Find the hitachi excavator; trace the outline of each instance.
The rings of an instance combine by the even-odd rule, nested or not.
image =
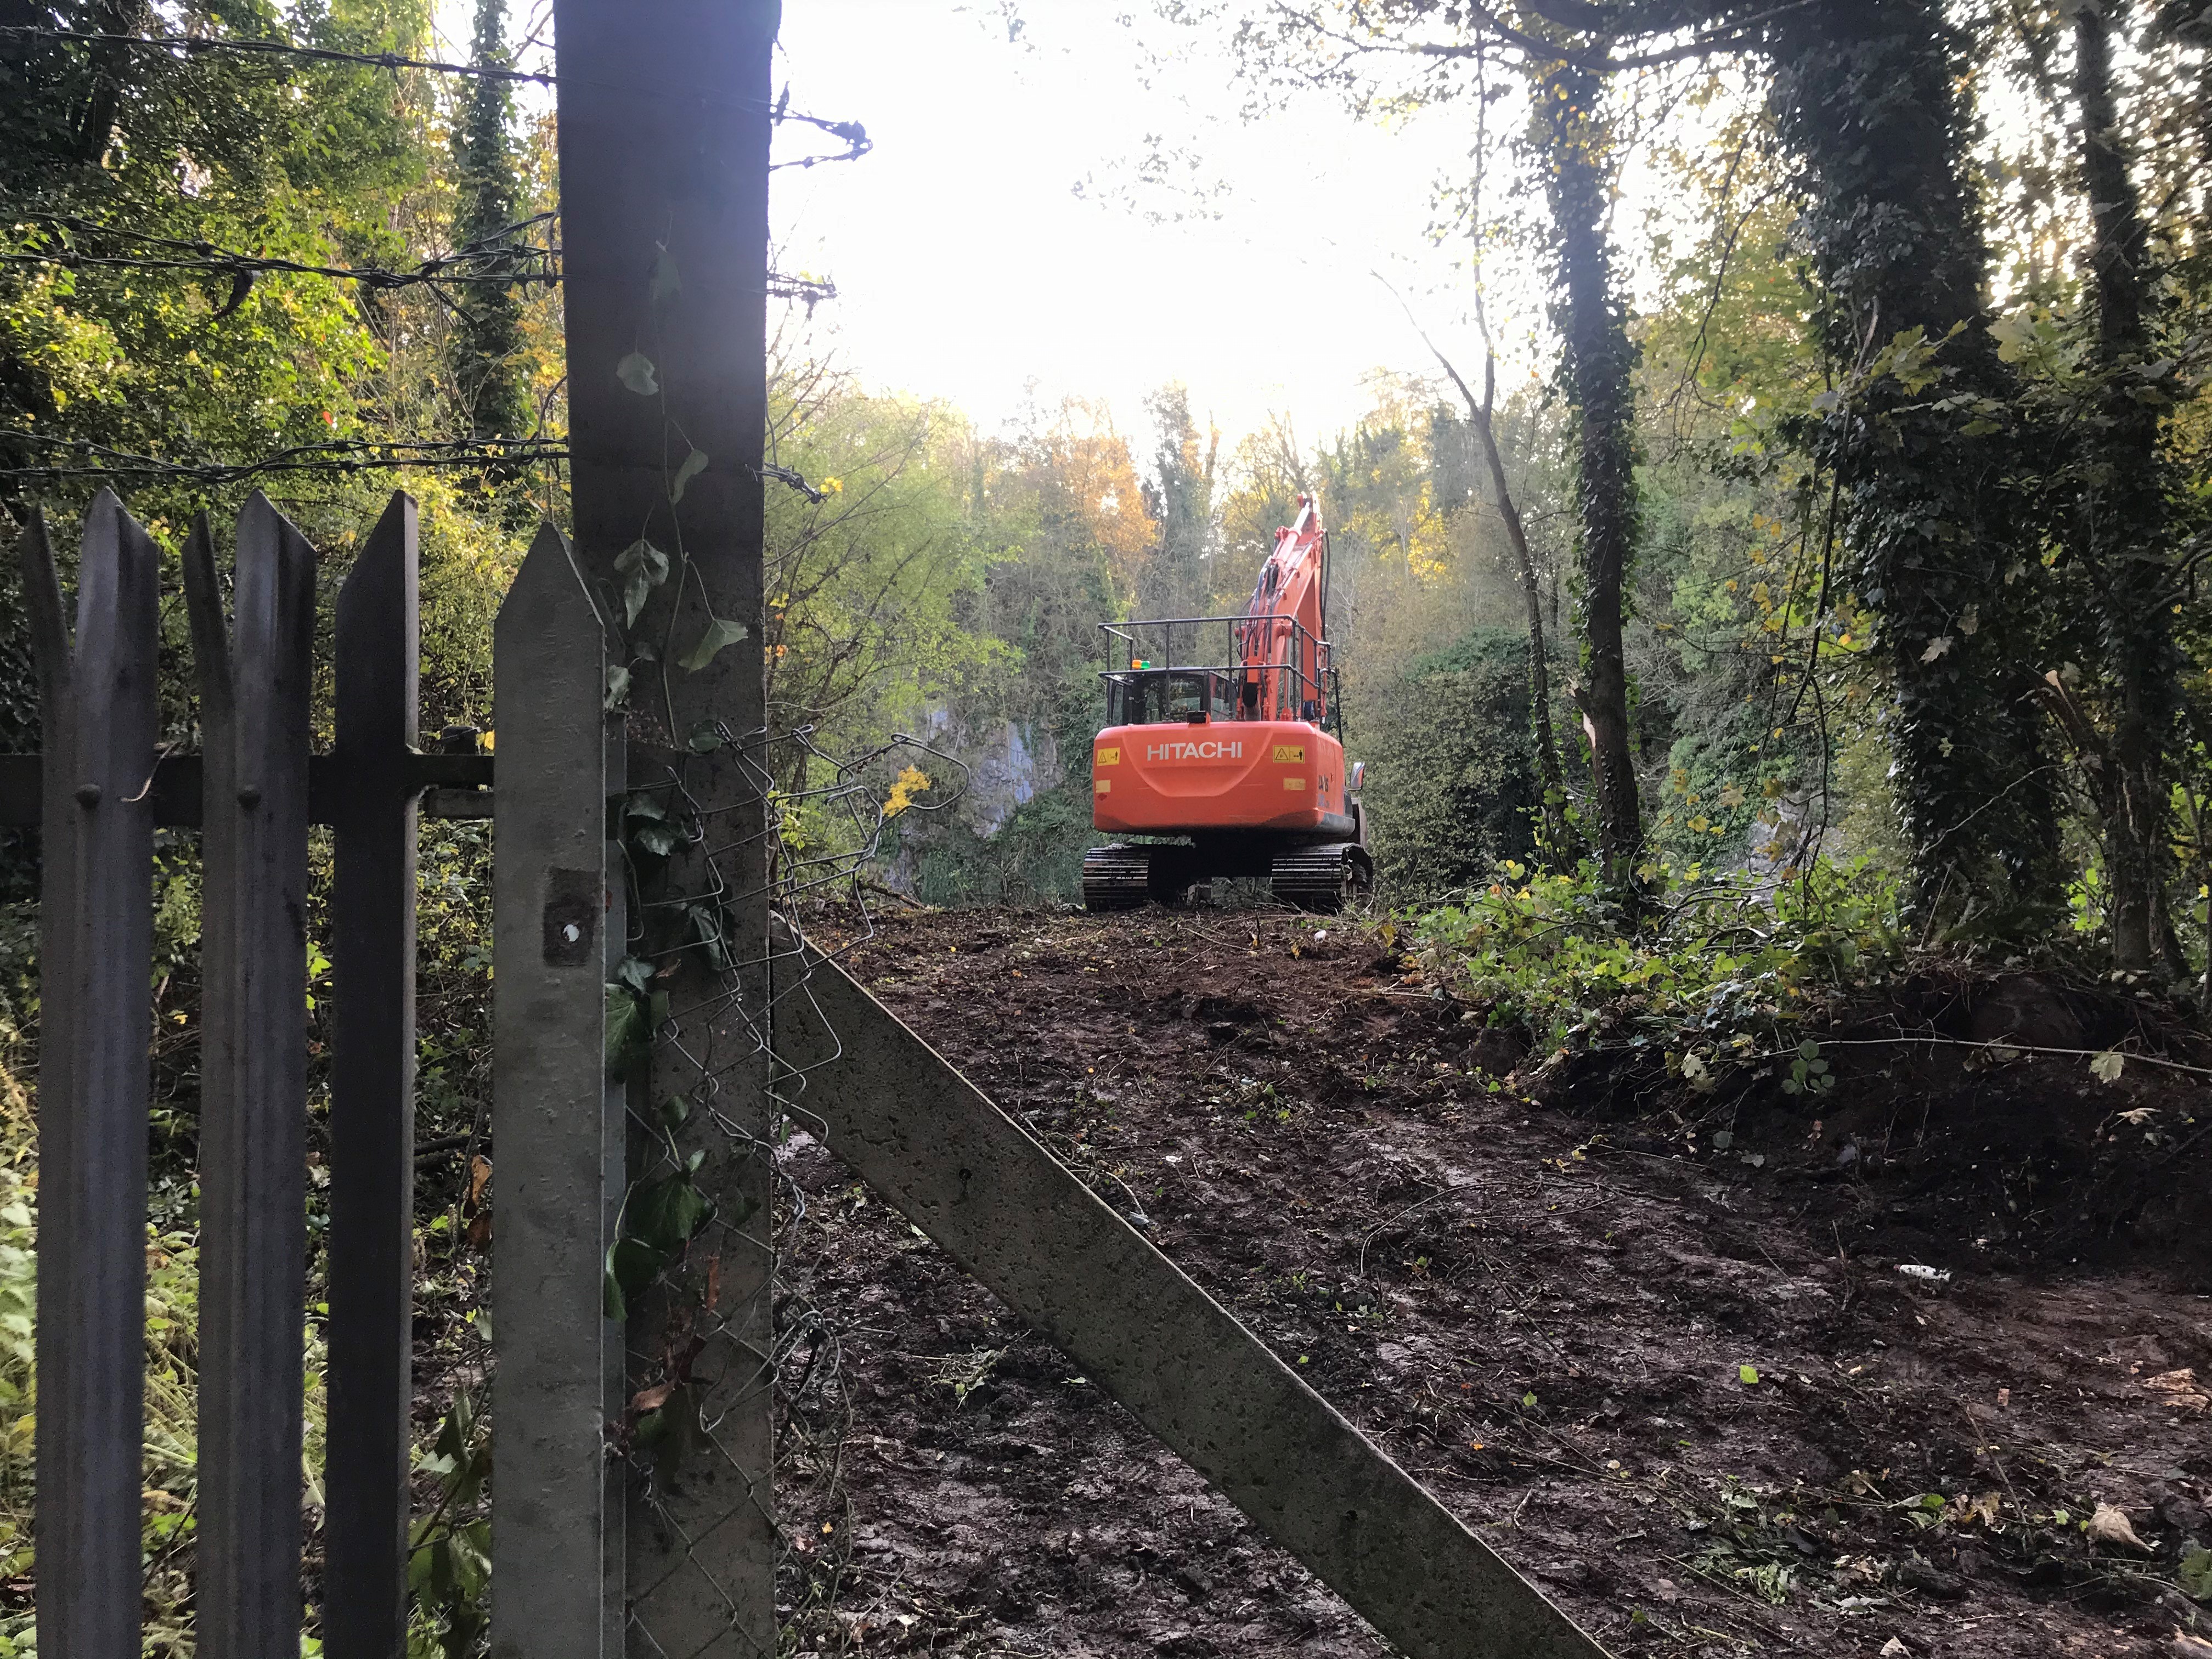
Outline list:
[[[1371,886],[1373,873],[1360,795],[1364,767],[1345,761],[1337,679],[1326,630],[1329,547],[1316,500],[1302,495],[1295,523],[1280,529],[1243,615],[1154,619],[1101,625],[1109,647],[1106,725],[1093,741],[1094,827],[1115,836],[1143,836],[1091,848],[1083,869],[1085,908],[1096,912],[1187,902],[1194,888],[1217,877],[1267,879],[1277,900],[1306,910],[1334,911]]]

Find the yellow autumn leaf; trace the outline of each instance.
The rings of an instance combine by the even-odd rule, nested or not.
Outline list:
[[[884,805],[883,816],[887,820],[900,814],[914,804],[915,798],[931,786],[931,780],[920,768],[908,764],[895,781]]]

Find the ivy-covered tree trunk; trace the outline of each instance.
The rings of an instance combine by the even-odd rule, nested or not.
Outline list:
[[[1582,586],[1583,679],[1572,689],[1593,751],[1600,848],[1610,887],[1631,894],[1644,836],[1633,763],[1623,636],[1625,577],[1633,553],[1638,520],[1632,377],[1636,352],[1627,333],[1626,307],[1614,283],[1607,223],[1616,169],[1613,136],[1601,108],[1605,84],[1600,73],[1559,60],[1539,66],[1533,75],[1532,138],[1541,161],[1551,214],[1558,298],[1554,307],[1578,429],[1577,494]]]
[[[2167,525],[2159,462],[2160,392],[2140,374],[2149,342],[2147,271],[2148,238],[2123,135],[2112,78],[2112,33],[2126,15],[2125,0],[2109,0],[2104,8],[2084,4],[2075,15],[2075,91],[2081,122],[2081,185],[2090,210],[2089,276],[2094,307],[2096,359],[2106,382],[2099,395],[2098,419],[2080,438],[2091,447],[2068,538],[2093,587],[2109,735],[2086,756],[2101,822],[2114,965],[2122,969],[2148,969],[2159,944],[2159,900],[2166,871],[2166,745],[2179,704],[2179,659],[2170,625],[2172,574],[2163,539]]]
[[[1782,137],[1801,162],[1808,193],[1802,232],[1827,291],[1826,338],[1840,384],[1826,399],[1816,449],[1839,485],[1848,585],[1881,618],[1875,647],[1891,681],[1891,783],[1911,861],[1911,900],[1919,916],[2027,930],[2057,908],[2056,793],[2042,747],[2031,598],[2039,572],[2005,474],[2019,462],[2017,445],[1989,412],[2010,399],[2014,383],[1985,325],[1984,291],[1989,251],[1966,162],[1972,118],[1962,100],[1965,64],[1940,0],[1822,0],[1784,13],[1774,26],[1774,108]]]
[[[459,396],[475,437],[515,438],[528,435],[535,425],[525,382],[520,350],[521,300],[515,285],[484,280],[462,284],[452,359]],[[509,129],[513,108],[508,82],[484,76],[471,77],[461,120],[455,130],[453,145],[459,179],[455,243],[462,247],[496,240],[518,221],[520,191]],[[471,61],[480,65],[505,66],[504,0],[478,0]],[[493,261],[481,268],[492,275],[505,268]]]
[[[1541,849],[1546,863],[1555,871],[1571,871],[1585,849],[1573,825],[1555,733],[1541,593],[1523,521],[1510,489],[1492,423],[1495,391],[1495,357],[1486,351],[1485,395],[1475,422],[1497,508],[1515,555],[1527,613],[1529,656],[1528,676],[1530,714],[1541,804]]]

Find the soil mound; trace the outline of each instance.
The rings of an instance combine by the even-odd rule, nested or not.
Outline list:
[[[1808,1218],[1850,1224],[1869,1243],[1948,1266],[2145,1261],[2201,1291],[2212,1289],[2212,1045],[2181,1012],[2149,1000],[2036,973],[1978,974],[1964,968],[1922,973],[1874,998],[1839,1005],[1802,1027],[1811,1048],[1723,1062],[1694,1084],[1670,1073],[1666,1056],[1649,1047],[1607,1044],[1553,1058],[1524,1079],[1529,1097],[1568,1114],[1604,1121],[1615,1144],[1758,1169],[1774,1188],[1802,1194]]]

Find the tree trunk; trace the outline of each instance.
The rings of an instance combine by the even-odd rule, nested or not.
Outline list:
[[[2144,270],[2148,236],[2123,140],[2112,79],[2111,39],[2114,23],[2125,15],[2124,0],[2112,0],[2108,7],[2082,6],[2075,19],[2075,88],[2081,115],[2081,183],[2091,212],[2090,265],[2100,367],[2113,380],[2102,395],[2102,427],[2087,438],[2100,450],[2075,507],[2072,540],[2094,585],[2099,639],[2111,701],[2110,731],[2093,786],[2100,810],[2110,895],[2108,914],[2115,968],[2139,971],[2151,968],[2160,940],[2158,889],[2165,876],[2166,744],[2179,704],[2179,663],[2167,619],[2169,571],[2162,544],[2166,516],[2158,472],[2159,410],[2136,399],[2120,378],[2142,360],[2148,339]]]
[[[1531,716],[1540,784],[1543,796],[1540,850],[1547,866],[1559,872],[1571,871],[1584,849],[1567,811],[1568,800],[1553,720],[1542,596],[1522,519],[1510,488],[1494,434],[1495,361],[1486,324],[1485,391],[1480,404],[1450,360],[1421,331],[1423,339],[1462,396],[1482,449],[1496,506],[1516,557],[1528,619]]]
[[[1989,256],[1966,158],[1972,118],[1960,100],[1965,64],[1940,0],[1818,0],[1788,11],[1775,26],[1775,111],[1781,137],[1802,162],[1811,190],[1802,224],[1826,291],[1826,325],[1843,392],[1826,415],[1816,448],[1840,489],[1846,585],[1881,618],[1875,642],[1895,696],[1886,725],[1900,826],[1911,854],[1911,907],[1929,926],[1972,910],[2022,933],[2043,926],[2061,907],[2055,793],[2030,702],[2038,684],[2033,533],[2006,477],[2019,461],[2017,437],[1976,424],[1975,398],[2010,404],[2014,383],[1987,330],[1983,296]],[[1917,365],[1885,356],[1914,332],[1932,355]]]
[[[1498,510],[1515,555],[1528,616],[1531,715],[1542,801],[1543,857],[1553,871],[1571,871],[1582,853],[1582,844],[1567,811],[1568,798],[1553,726],[1542,599],[1523,524],[1508,484],[1492,424],[1495,383],[1495,356],[1486,352],[1485,394],[1475,423]]]
[[[1555,307],[1579,428],[1577,489],[1583,587],[1580,600],[1584,678],[1572,690],[1592,745],[1601,851],[1610,887],[1632,896],[1643,840],[1639,795],[1633,764],[1623,640],[1624,585],[1638,526],[1632,377],[1636,354],[1627,335],[1626,307],[1614,289],[1607,219],[1616,173],[1612,135],[1600,108],[1604,88],[1600,74],[1560,61],[1534,71],[1534,135],[1544,161],[1559,297]]]

